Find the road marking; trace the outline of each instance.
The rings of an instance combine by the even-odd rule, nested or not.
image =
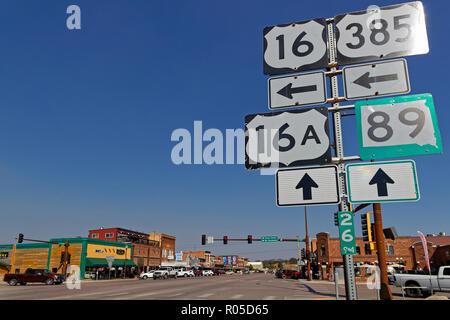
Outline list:
[[[179,292],[181,293],[171,294],[173,295],[169,295],[166,297],[173,297],[177,296],[182,295],[185,293],[183,292]]]
[[[127,297],[128,299],[132,299],[137,298],[149,296],[157,294],[159,292],[146,292],[148,293],[138,294],[137,294],[130,296]],[[117,298],[111,299],[114,300],[121,300],[121,298],[119,297]]]
[[[111,297],[116,296],[127,295],[130,293],[128,292],[122,292],[124,293],[120,293],[105,295],[105,297]]]
[[[238,299],[244,296],[241,294],[237,294],[233,296],[232,295],[231,299]]]
[[[213,293],[207,293],[202,295],[196,296],[199,298],[205,298],[213,295]]]

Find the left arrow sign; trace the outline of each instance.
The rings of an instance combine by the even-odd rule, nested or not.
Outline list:
[[[317,188],[319,187],[315,181],[307,174],[309,173],[305,173],[305,174],[297,185],[295,189],[303,189],[303,199],[306,200],[311,200],[312,198],[312,188]]]
[[[277,92],[277,93],[290,99],[294,98],[293,97],[292,94],[302,93],[314,91],[317,91],[317,86],[315,85],[304,86],[296,87],[292,88],[292,83],[289,83],[289,84]]]
[[[325,76],[326,75],[323,71],[313,72],[281,77],[269,78],[269,109],[275,109],[310,105],[314,105],[326,103],[327,99]]]

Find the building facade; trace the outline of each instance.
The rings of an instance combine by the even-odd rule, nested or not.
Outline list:
[[[150,269],[154,269],[161,265],[161,249],[159,241],[149,239],[149,234],[117,227],[115,228],[108,228],[106,229],[102,228],[93,230],[89,230],[89,238],[103,240],[115,241],[132,244],[133,248],[133,254],[132,259],[138,268],[138,272],[147,271]]]
[[[424,249],[421,241],[419,237],[401,236],[394,240],[389,239],[385,239],[386,260],[388,264],[402,265],[407,270],[425,269],[425,265]],[[343,260],[340,251],[340,242],[339,238],[331,238],[327,232],[317,233],[312,245],[318,264],[324,269],[323,273],[328,273],[332,268],[343,265]],[[426,236],[431,269],[436,269],[441,265],[450,264],[450,236]],[[366,249],[365,243],[362,238],[357,238],[356,241],[357,254],[352,256],[356,265],[364,265],[377,263],[378,259],[376,253]]]
[[[160,259],[161,263],[175,262],[175,245],[176,237],[161,233],[157,234],[159,233],[152,232],[148,237],[148,239],[152,241],[156,241],[161,249]]]

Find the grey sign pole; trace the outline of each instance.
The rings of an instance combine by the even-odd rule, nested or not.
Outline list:
[[[344,267],[344,273],[346,296],[346,300],[357,300],[357,295],[354,268],[353,255],[343,255]],[[334,132],[335,140],[336,156],[340,159],[344,158],[342,134],[341,121],[341,114],[339,110],[338,111],[339,103],[333,101],[332,106],[337,109],[333,114]],[[328,25],[329,59],[329,62],[331,66],[330,71],[335,72],[337,71],[336,58],[336,45],[334,37],[332,19],[327,21]],[[347,197],[347,193],[345,181],[345,167],[343,161],[339,161],[338,165],[339,181],[339,189],[341,196]],[[339,96],[338,83],[338,78],[336,73],[330,77],[330,82],[332,95],[332,99],[338,100]],[[339,206],[339,211],[349,211],[347,199],[344,199]]]

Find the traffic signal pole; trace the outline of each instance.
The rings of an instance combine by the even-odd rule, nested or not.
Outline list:
[[[375,230],[374,229],[376,243],[377,247],[378,265],[380,269],[380,298],[383,300],[391,300],[393,299],[389,284],[387,272],[387,266],[386,255],[385,240],[383,232],[382,217],[381,211],[381,207],[380,203],[373,203],[374,224]]]
[[[306,206],[304,207],[305,213],[305,233],[306,233],[305,237],[306,249],[307,267],[307,276],[308,274],[307,280],[309,281],[313,280],[311,278],[311,271],[310,256],[311,254],[310,249],[308,232],[307,215],[307,211]]]
[[[339,160],[338,166],[339,178],[338,184],[339,190],[339,194],[344,197],[339,205],[339,211],[350,211],[347,202],[347,191],[345,179],[344,153],[343,148],[343,143],[341,123],[341,114],[339,108],[339,95],[337,74],[338,72],[336,57],[336,46],[333,29],[333,19],[327,19],[328,26],[327,24],[329,51],[329,70],[332,74],[330,78],[330,85],[332,93],[332,109],[336,109],[333,112],[333,117],[335,145],[336,156]],[[357,296],[353,256],[351,255],[343,255],[345,287],[347,300],[357,300]]]

